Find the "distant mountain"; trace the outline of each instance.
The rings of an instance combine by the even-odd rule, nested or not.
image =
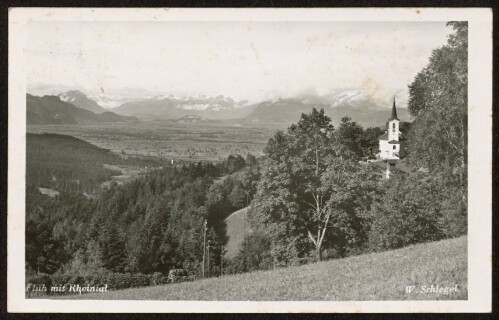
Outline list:
[[[62,101],[59,96],[46,96],[40,97],[27,94],[26,100],[27,120],[27,124],[78,124],[95,123],[114,122],[137,121],[137,118],[133,117],[128,117],[119,115],[112,112],[106,112],[99,114],[94,113],[90,111],[79,108],[67,102]]]
[[[128,116],[135,116],[146,119],[164,119],[175,120],[188,115],[201,117],[210,120],[218,120],[241,119],[240,125],[261,124],[273,124],[284,125],[298,121],[301,114],[310,112],[314,106],[318,108],[324,108],[327,114],[332,117],[334,123],[338,124],[343,116],[348,116],[365,127],[374,126],[383,126],[389,116],[391,103],[387,100],[375,101],[364,90],[354,89],[345,90],[340,89],[321,95],[312,93],[299,95],[295,97],[263,102],[251,105],[244,101],[236,101],[229,97],[221,96],[211,97],[202,95],[191,97],[179,97],[172,95],[162,95],[124,103],[119,107],[113,108],[113,112]],[[404,121],[409,121],[408,110],[398,107],[399,117]],[[186,119],[185,122],[191,121]],[[194,121],[202,121],[198,119]]]
[[[59,94],[59,96],[62,101],[70,103],[79,108],[90,111],[96,113],[103,113],[108,111],[97,103],[97,102],[89,98],[83,93],[77,90],[72,90]]]
[[[291,123],[297,121],[302,113],[309,113],[314,106],[318,108],[329,108],[329,105],[313,104],[308,104],[296,99],[280,99],[276,101],[266,101],[258,104],[253,112],[242,121],[245,123],[251,123],[280,122]]]
[[[353,121],[355,121],[361,125],[365,128],[372,127],[384,127],[387,121],[391,115],[391,110],[389,109],[376,110],[368,109],[357,109],[349,107],[335,107],[337,108],[332,108],[326,111],[328,116],[332,117],[334,123],[337,124],[339,123],[342,117],[347,116],[351,117]],[[399,119],[406,122],[411,120],[407,108],[403,108],[397,107],[397,114]]]
[[[177,119],[187,115],[193,115],[211,119],[225,120],[228,119],[237,119],[245,117],[253,111],[254,106],[247,106],[245,101],[237,102],[231,98],[222,96],[210,97],[201,95],[194,97],[178,97],[171,95],[166,96],[164,95],[138,101],[128,102],[112,110],[119,114],[148,118]]]
[[[311,97],[302,97],[290,99],[280,99],[276,101],[268,101],[260,103],[251,114],[241,121],[246,124],[292,123],[298,121],[302,113],[309,113],[313,107],[319,108],[324,108],[326,114],[332,118],[333,123],[337,125],[343,116],[349,116],[364,127],[379,127],[384,125],[386,121],[390,116],[390,109],[386,108],[380,108],[371,102],[367,101],[361,102],[363,100],[353,100],[357,103],[353,104],[347,97],[343,97],[345,100],[340,103],[335,103],[333,108],[330,104],[326,104],[327,100],[323,98]],[[397,108],[398,116],[401,121],[409,121],[409,116],[406,108]]]
[[[125,96],[117,95],[113,95],[109,94],[99,93],[100,94],[91,95],[87,96],[91,99],[95,101],[101,106],[108,109],[113,109],[118,107],[125,103],[133,101],[141,100],[140,98],[136,97]]]
[[[366,92],[359,90],[352,89],[350,90],[333,90],[326,94],[322,95],[310,94],[306,94],[300,95],[294,98],[308,104],[326,104],[333,108],[340,107],[347,107],[364,109],[377,110],[383,110]],[[383,105],[386,102],[382,102]]]
[[[183,123],[192,123],[207,122],[214,121],[203,117],[194,115],[186,115],[176,120],[176,122]]]

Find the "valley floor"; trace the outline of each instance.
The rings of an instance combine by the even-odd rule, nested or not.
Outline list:
[[[396,300],[433,300],[440,299],[467,300],[467,236],[443,241],[416,245],[396,250],[358,256],[301,266],[249,273],[160,286],[129,289],[98,294],[89,294],[53,297],[57,299],[149,300],[221,300],[230,301],[321,300],[329,301]],[[457,288],[456,293],[433,292],[431,285],[435,291],[451,288]],[[415,286],[411,294],[406,293],[406,286]]]
[[[26,130],[30,133],[54,133],[73,136],[93,144],[101,148],[108,149],[122,156],[153,156],[169,161],[186,161],[190,162],[203,160],[214,161],[222,160],[231,154],[240,154],[244,156],[248,153],[260,155],[268,139],[272,136],[277,128],[271,127],[240,127],[229,121],[213,123],[182,123],[163,121],[142,121],[132,126],[128,123],[117,123],[74,125],[29,125]]]

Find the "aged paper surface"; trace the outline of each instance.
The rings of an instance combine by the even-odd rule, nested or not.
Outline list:
[[[486,9],[124,9],[12,8],[9,12],[8,312],[476,312],[491,312],[492,124],[492,10]],[[386,249],[337,252],[334,241],[320,248],[327,228],[295,236],[307,242],[306,248],[319,248],[293,262],[279,264],[274,233],[270,233],[273,261],[252,274],[237,270],[235,247],[213,236],[209,228],[199,222],[198,242],[203,246],[195,261],[168,262],[172,256],[167,228],[162,222],[150,222],[149,229],[134,229],[120,217],[97,236],[78,241],[68,235],[70,230],[79,230],[66,215],[59,216],[64,222],[41,223],[49,214],[37,201],[48,202],[63,198],[62,177],[52,171],[52,181],[45,185],[37,180],[36,191],[27,188],[27,167],[27,136],[42,133],[69,135],[91,143],[125,159],[110,164],[112,156],[103,160],[104,170],[114,170],[111,181],[99,181],[101,190],[118,190],[135,179],[146,179],[154,166],[177,168],[199,160],[228,164],[212,182],[214,186],[226,176],[237,178],[237,157],[224,159],[233,154],[256,154],[260,162],[274,150],[262,149],[276,129],[285,130],[292,122],[284,122],[288,110],[304,105],[333,106],[333,126],[340,127],[339,107],[348,106],[346,114],[365,127],[383,126],[388,119],[386,146],[380,141],[378,158],[361,161],[387,163],[381,176],[393,182],[398,172],[389,165],[403,158],[398,147],[398,121],[410,121],[406,108],[411,102],[407,88],[419,71],[429,63],[432,50],[445,45],[452,21],[467,22],[467,126],[462,127],[467,137],[466,163],[467,173],[467,224],[458,236],[427,237],[405,245],[382,248],[399,250],[382,257]],[[228,237],[247,239],[247,224],[234,231],[231,218],[269,209],[267,194],[257,190],[253,196],[232,190],[227,195],[234,213],[226,219]],[[77,272],[89,267],[94,252],[99,252],[99,267],[108,279],[138,282],[117,288],[103,280],[93,283],[77,282]],[[137,244],[140,233],[154,232],[156,226],[164,244],[145,254],[144,261],[161,251],[165,256],[142,263]],[[64,186],[73,185],[90,203],[89,218],[111,199],[91,192],[84,179],[74,178]],[[386,267],[377,271],[381,259],[405,260],[406,276]],[[281,277],[297,289],[295,294],[270,281],[263,292],[257,280]],[[322,130],[308,142],[319,170],[319,146]],[[282,104],[293,105],[271,115],[271,109],[255,114],[261,104]],[[468,263],[451,270],[452,257],[443,257],[445,249]],[[175,108],[152,113],[156,101],[175,103]],[[407,250],[414,250],[433,262],[434,272]],[[108,210],[110,215],[131,212],[117,207],[131,200],[127,198]],[[464,275],[458,284],[439,277],[456,272]],[[321,288],[323,274],[331,275],[331,288]],[[440,138],[452,141],[454,130],[432,131],[443,132]],[[27,210],[35,210],[34,225],[28,223]],[[101,225],[76,219],[85,229]],[[426,275],[422,282],[411,283],[420,271]],[[49,149],[58,152],[64,141],[59,141]],[[90,98],[85,106],[75,91]],[[399,292],[378,292],[394,285]],[[429,168],[415,168],[412,172],[426,174]],[[308,259],[326,260],[316,265],[304,261]],[[355,105],[363,108],[357,114],[349,113]],[[50,280],[49,288],[40,289],[45,278]],[[71,247],[94,242],[79,251]],[[123,258],[113,260],[119,246]],[[322,214],[319,201],[311,207]],[[266,187],[264,174],[257,189]],[[127,158],[142,161],[128,166]],[[62,252],[71,255],[66,258],[54,257]],[[313,190],[301,190],[317,199]],[[52,294],[34,295],[38,289]],[[232,135],[228,140],[219,140],[223,134]],[[451,175],[458,179],[461,173],[457,169]],[[35,192],[36,198],[27,197],[27,192]],[[40,234],[52,233],[49,241]],[[76,113],[68,117],[65,107]],[[35,149],[40,154],[48,145]],[[373,120],[378,111],[382,120]],[[114,239],[125,237],[118,245]],[[370,263],[362,262],[363,253]],[[247,168],[252,157],[245,158]],[[100,173],[92,169],[87,175]],[[179,279],[186,283],[171,284]],[[168,135],[179,135],[170,141]],[[203,204],[203,210],[213,210]]]

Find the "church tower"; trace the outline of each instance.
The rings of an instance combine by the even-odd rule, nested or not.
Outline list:
[[[396,106],[395,102],[395,98],[394,97],[391,115],[390,119],[389,119],[387,124],[388,134],[388,141],[399,141],[399,125],[400,121],[397,116]]]
[[[399,152],[400,154],[400,141],[399,143],[400,133],[399,129],[400,127],[400,120],[398,119],[396,107],[395,98],[394,98],[392,107],[391,116],[386,123],[386,130],[384,134],[379,137],[379,158],[386,161],[386,171],[385,176],[388,180],[390,176],[390,168],[395,166],[396,162],[400,159]]]

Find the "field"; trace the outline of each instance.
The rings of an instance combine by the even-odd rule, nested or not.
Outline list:
[[[231,300],[235,301],[256,300],[338,300],[343,301],[358,300],[429,300],[442,299],[467,300],[467,236],[454,239],[416,245],[396,250],[352,257],[296,267],[256,272],[160,286],[130,289],[105,293],[56,297],[69,299],[164,300]],[[451,294],[422,292],[432,286],[436,286],[457,288],[457,293]],[[410,294],[406,294],[406,286],[415,286],[415,290]]]
[[[275,131],[276,127],[247,127],[231,121],[199,123],[180,123],[173,121],[143,121],[138,123],[116,123],[77,125],[29,125],[27,129],[28,133],[55,133],[73,136],[91,143],[99,147],[108,149],[123,156],[130,155],[137,155],[156,156],[167,160],[196,161],[203,160],[218,161],[232,154],[240,154],[244,156],[248,153],[256,155],[261,153],[267,141]]]

